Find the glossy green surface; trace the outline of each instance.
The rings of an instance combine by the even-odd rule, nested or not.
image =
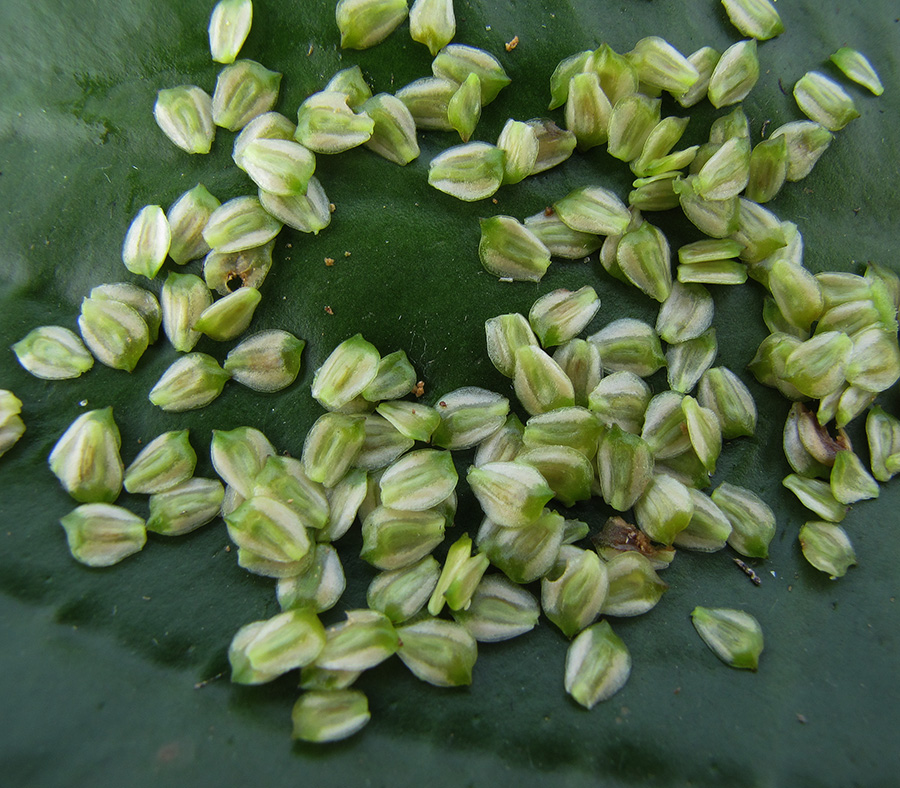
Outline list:
[[[162,340],[150,348],[132,375],[98,365],[79,380],[48,382],[29,377],[9,350],[0,352],[0,384],[23,399],[26,436],[0,462],[0,781],[10,786],[303,784],[308,785],[896,786],[900,640],[898,482],[884,486],[879,500],[855,506],[844,523],[860,564],[835,583],[805,563],[795,536],[807,515],[780,482],[789,471],[779,445],[788,402],[748,380],[761,412],[759,435],[727,444],[715,477],[754,489],[775,507],[780,527],[756,588],[732,562],[730,553],[679,556],[665,574],[671,590],[649,615],[611,623],[634,657],[631,680],[617,696],[587,713],[562,692],[566,640],[546,620],[520,639],[481,647],[471,689],[441,690],[419,683],[396,659],[360,678],[374,718],[361,735],[331,746],[296,745],[290,741],[290,711],[298,693],[294,675],[259,688],[232,686],[225,677],[227,644],[239,626],[277,612],[273,582],[240,571],[221,520],[181,539],[151,536],[143,552],[108,570],[89,570],[70,558],[58,520],[74,507],[45,464],[58,435],[85,409],[114,406],[126,464],[160,431],[188,428],[207,477],[210,431],[252,423],[294,456],[320,410],[308,394],[313,371],[339,342],[359,331],[385,354],[402,348],[425,382],[428,404],[460,385],[480,385],[510,395],[511,383],[492,368],[484,349],[483,321],[499,313],[528,310],[535,298],[557,287],[595,286],[603,303],[588,332],[626,314],[655,321],[655,303],[606,275],[593,256],[589,264],[555,261],[540,284],[500,283],[477,263],[478,218],[504,212],[522,219],[581,185],[600,183],[626,196],[631,179],[626,167],[599,148],[496,194],[497,203],[463,204],[427,186],[427,161],[459,139],[449,132],[420,134],[422,157],[402,169],[364,150],[318,159],[317,173],[336,209],[331,226],[316,237],[282,232],[252,329],[283,328],[308,341],[299,381],[278,395],[259,395],[232,383],[212,406],[187,414],[164,414],[146,400],[147,392],[178,354]],[[200,180],[221,200],[253,192],[249,179],[230,162],[233,134],[219,129],[211,155],[190,157],[165,139],[150,115],[157,89],[192,82],[212,91],[218,67],[209,58],[205,29],[212,2],[168,0],[3,0],[0,14],[0,346],[8,347],[36,326],[54,322],[74,329],[81,299],[98,283],[137,280],[122,267],[119,250],[130,220],[145,203],[167,206]],[[789,88],[809,68],[835,74],[826,59],[845,43],[866,53],[888,87],[880,100],[849,86],[863,116],[842,131],[807,181],[789,185],[769,207],[801,228],[811,270],[858,270],[869,259],[897,270],[897,218],[900,213],[900,24],[894,0],[779,2],[787,33],[760,46],[761,80],[745,104],[754,133],[800,117]],[[473,139],[494,140],[507,119],[545,116],[550,72],[563,56],[607,42],[625,52],[643,35],[661,34],[686,53],[708,43],[721,50],[739,38],[714,0],[588,2],[457,0],[458,40],[496,53],[514,81],[485,112]],[[429,51],[408,38],[408,22],[372,51],[341,53],[331,3],[256,1],[253,28],[241,54],[285,74],[277,108],[289,116],[339,68],[358,63],[376,91],[393,91],[430,71]],[[745,608],[760,620],[767,641],[757,674],[729,670],[699,641],[688,616],[696,605]],[[763,290],[750,282],[745,287],[713,287],[721,363],[740,373],[766,332],[761,316]],[[339,543],[349,579],[346,607],[362,606],[373,570],[358,559],[358,528]],[[674,213],[654,216],[674,247],[700,238]],[[693,110],[684,145],[702,140],[715,113],[706,102]],[[464,495],[453,535],[478,528],[478,508]],[[592,504],[575,510],[596,529],[609,512]],[[203,339],[196,349],[223,359],[231,345]],[[123,495],[119,502],[145,514],[147,498]],[[897,389],[878,400],[891,412],[900,412]],[[867,457],[860,423],[851,432]],[[686,114],[667,99],[663,114]]]

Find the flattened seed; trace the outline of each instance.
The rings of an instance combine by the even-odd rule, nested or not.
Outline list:
[[[252,0],[219,0],[213,9],[208,26],[209,45],[212,58],[215,62],[226,64],[234,62],[250,31],[253,13]]]
[[[312,742],[324,742],[340,740],[351,736],[363,728],[371,717],[366,696],[358,690],[346,689],[334,689],[330,690],[312,690],[302,694],[292,709],[293,739]]]
[[[87,503],[78,507],[59,520],[65,531],[70,552],[77,561],[92,567],[105,567],[113,565],[141,550],[146,542],[146,531],[143,520],[122,507],[104,503]]]
[[[277,100],[282,74],[264,68],[261,64],[251,60],[237,60],[231,64],[224,67],[219,74],[212,100],[212,110],[214,123],[231,131],[239,131],[256,117],[271,110]]]
[[[381,42],[398,26],[405,20],[408,14],[407,0],[339,0],[336,7],[336,22],[341,34],[341,48],[362,50],[371,47]]]
[[[122,257],[125,266],[130,272],[153,279],[161,268],[169,251],[171,240],[171,231],[165,214],[159,205],[149,205],[141,209],[130,225],[123,244]]]
[[[22,367],[36,377],[48,380],[73,379],[92,368],[94,359],[77,335],[68,329],[58,326],[42,326],[32,330],[21,340],[13,345],[12,349]]]
[[[123,464],[119,453],[121,437],[113,416],[112,407],[87,412],[75,419],[55,444],[48,458],[49,467],[65,489],[75,500],[85,503],[111,503],[117,498],[121,490],[123,474]]]
[[[202,353],[192,352],[175,361],[163,374],[149,394],[149,400],[163,410],[177,412],[204,407],[220,395],[230,375],[221,368],[214,358]]]
[[[579,703],[589,709],[602,701],[607,700],[620,690],[627,682],[631,669],[631,657],[623,641],[615,635],[607,621],[603,621],[583,631],[572,643],[567,651],[565,671],[565,689]]]
[[[198,86],[182,85],[174,88],[159,90],[154,108],[154,116],[158,126],[174,145],[190,154],[209,154],[215,134],[215,126],[213,119],[212,98]]]

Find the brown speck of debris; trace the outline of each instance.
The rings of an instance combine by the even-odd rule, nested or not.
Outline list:
[[[307,54],[307,56],[311,56],[314,50],[314,46],[313,43],[310,43]]]
[[[231,552],[231,548],[230,545],[226,545],[224,549],[225,551],[225,552],[229,553]]]
[[[681,687],[677,687],[673,692],[673,694],[677,695],[680,694],[681,690]]]
[[[802,724],[807,724],[808,721],[805,715],[799,713],[795,716],[797,716],[797,721]]]
[[[734,563],[739,567],[756,586],[761,585],[761,580],[754,570],[741,560],[737,558],[733,558]]]
[[[329,306],[326,305],[324,308],[325,313],[329,315],[333,315],[333,309]]]
[[[546,206],[543,212],[544,216],[549,217],[553,215],[554,215],[555,211],[553,207],[551,206]]]
[[[445,408],[447,407],[447,403],[444,401],[440,401],[439,404],[440,407]]]
[[[351,256],[351,252],[349,251],[345,251],[344,254],[345,258],[349,258]]]
[[[329,203],[329,209],[330,213],[334,213],[336,210],[336,205],[333,203]]]
[[[519,38],[516,34],[510,41],[505,44],[505,48],[507,52],[511,51],[517,47],[519,43]]]
[[[492,203],[496,205],[498,202],[497,198],[492,198]]]
[[[423,396],[425,390],[424,381],[418,381],[413,389],[413,392],[417,398]]]
[[[325,257],[327,258],[324,258],[325,265],[330,267],[334,265],[335,261],[334,259],[330,257]]]

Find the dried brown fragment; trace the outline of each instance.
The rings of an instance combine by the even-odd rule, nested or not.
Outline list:
[[[852,449],[850,441],[844,430],[840,429],[837,438],[832,437],[825,426],[820,425],[815,414],[801,403],[798,409],[800,414],[797,427],[800,440],[807,452],[819,462],[829,467],[834,465],[836,454],[840,450]]]
[[[733,558],[734,563],[742,570],[753,583],[754,585],[759,586],[761,585],[761,580],[755,571],[743,561],[738,558]]]
[[[669,563],[674,555],[674,549],[670,546],[656,546],[645,533],[618,516],[608,518],[602,530],[591,537],[591,541],[598,553],[603,557],[611,551],[622,552],[639,552],[655,564],[660,562]]]
[[[326,257],[324,260],[326,266],[330,266],[329,267],[334,265],[335,261],[334,259],[330,257]]]
[[[425,392],[425,386],[424,381],[421,380],[416,383],[412,393],[418,398],[422,397]]]
[[[333,315],[334,314],[333,310],[330,306],[326,305],[323,310],[329,315]]]
[[[519,43],[519,38],[516,34],[510,41],[505,44],[505,48],[507,52],[511,51],[517,47]]]

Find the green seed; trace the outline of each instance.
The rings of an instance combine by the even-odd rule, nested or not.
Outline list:
[[[699,196],[707,200],[728,200],[738,195],[747,185],[750,173],[751,150],[749,140],[742,138],[732,138],[725,142],[700,168],[693,183],[694,188]]]
[[[521,346],[538,346],[538,340],[530,323],[519,313],[504,314],[485,320],[485,327],[487,351],[489,358],[497,370],[507,377],[511,378],[515,377],[515,360],[516,352]]]
[[[627,57],[617,53],[608,44],[603,43],[591,54],[588,62],[585,66],[585,70],[592,70],[598,75],[603,91],[613,105],[628,95],[638,92],[640,80],[637,70]]]
[[[42,326],[32,330],[21,340],[13,345],[12,349],[23,368],[36,377],[48,380],[71,379],[79,376],[93,367],[93,357],[76,334],[68,329],[58,326]]]
[[[380,362],[380,355],[375,347],[364,339],[361,334],[357,334],[338,345],[321,366],[316,370],[311,389],[312,396],[324,407],[329,410],[338,410],[360,395],[376,378]]]
[[[500,395],[478,387],[463,387],[447,394],[438,400],[437,409],[442,421],[432,435],[432,443],[439,447],[453,450],[471,448],[492,435],[504,425],[509,411],[509,400]]]
[[[224,495],[224,488],[218,480],[192,478],[187,481],[150,496],[150,516],[147,521],[147,530],[169,536],[174,536],[186,534],[210,522],[219,514]]]
[[[347,98],[347,103],[353,110],[357,110],[364,103],[372,97],[372,91],[365,79],[359,66],[355,65],[336,72],[324,89],[325,92],[338,92],[344,94]]]
[[[150,401],[165,411],[178,412],[204,407],[218,397],[230,377],[211,356],[194,352],[186,355],[176,361],[165,371],[149,394]]]
[[[369,141],[373,134],[375,125],[373,119],[364,113],[356,113],[348,104],[346,94],[335,91],[321,91],[305,99],[299,109],[295,138],[303,146],[316,153],[325,154],[334,154],[344,152]]]
[[[241,548],[249,550],[271,561],[294,562],[303,560],[311,550],[312,544],[301,518],[287,506],[273,499],[262,496],[254,496],[243,503],[233,512],[225,517],[230,538]]]
[[[846,368],[846,379],[850,384],[876,393],[887,390],[900,379],[900,352],[896,328],[892,330],[885,330],[879,327],[873,327],[865,330],[852,337],[852,348]]]
[[[284,611],[265,621],[256,621],[241,628],[235,635],[229,647],[228,656],[231,667],[231,682],[252,685],[266,683],[289,671],[312,663],[323,650],[325,643],[325,630],[315,613],[308,609]]]
[[[329,503],[323,486],[307,477],[299,460],[293,458],[274,455],[265,456],[264,466],[257,472],[253,472],[254,463],[250,470],[252,481],[250,488],[251,496],[262,496],[273,499],[283,504],[297,513],[306,527],[317,530],[324,528],[329,521]]]
[[[565,106],[565,126],[574,136],[579,150],[585,151],[608,141],[610,121],[613,109],[609,100],[602,89],[598,75],[592,72],[574,74],[569,81]]]
[[[171,241],[168,253],[172,260],[180,265],[204,256],[211,250],[202,236],[202,232],[210,217],[221,204],[201,183],[193,188],[183,193],[169,209],[166,216],[170,229]]]
[[[494,194],[503,182],[505,154],[499,147],[481,142],[473,142],[447,149],[430,161],[429,168],[428,181],[431,186],[458,199],[469,202],[484,199]]]
[[[460,84],[472,73],[477,74],[481,83],[482,95],[482,105],[486,105],[493,101],[502,89],[511,82],[499,61],[492,55],[484,50],[469,46],[456,44],[449,44],[442,49],[432,62],[432,71],[435,77]]]
[[[372,610],[348,610],[345,621],[328,627],[326,631],[327,640],[324,648],[316,660],[317,666],[333,670],[366,670],[380,663],[395,653],[400,645],[398,634],[388,618],[382,613]]]
[[[884,89],[879,76],[866,57],[859,52],[849,47],[841,47],[829,58],[848,78],[867,88],[876,96],[882,95]]]
[[[532,524],[542,515],[545,505],[553,496],[553,491],[539,471],[531,466],[517,462],[490,462],[479,467],[471,466],[467,472],[467,480],[487,517],[499,525],[508,528],[521,528]]]
[[[555,410],[548,413],[534,416],[528,420],[521,435],[521,442],[529,449],[547,446],[565,446],[576,450],[590,460],[596,453],[603,428],[595,415],[583,407],[575,406]]]
[[[570,645],[566,655],[565,676],[565,689],[579,704],[590,709],[598,703],[609,699],[625,685],[631,672],[631,657],[623,641],[615,635],[607,621],[603,621],[583,631]]]
[[[416,123],[411,113],[400,99],[386,93],[382,93],[368,99],[362,104],[361,110],[372,119],[374,124],[372,135],[363,145],[386,159],[402,166],[406,165],[418,157],[420,151],[416,138]]]
[[[335,689],[333,690],[315,690],[304,693],[295,704],[292,710],[293,738],[310,742],[322,742],[337,741],[353,735],[364,727],[371,717],[366,696],[360,691],[348,689]]]
[[[503,184],[516,184],[532,173],[537,162],[539,150],[539,143],[533,127],[526,123],[510,119],[506,122],[497,140],[497,147],[505,153]]]
[[[698,337],[670,345],[666,353],[667,365],[667,379],[671,389],[686,394],[693,390],[715,359],[718,350],[715,328],[710,328]]]
[[[669,244],[661,230],[647,222],[643,222],[638,228],[625,233],[622,237],[617,248],[616,259],[619,268],[628,280],[652,298],[663,303],[670,295],[672,284],[672,276]]]
[[[278,603],[282,610],[300,609],[308,607],[319,613],[331,609],[339,600],[345,589],[346,582],[344,572],[337,552],[330,544],[317,544],[311,550],[309,564],[300,575],[279,579],[276,588]]]
[[[79,328],[84,342],[98,360],[106,366],[131,372],[137,364],[149,344],[149,329],[147,323],[135,309],[125,303],[97,298],[85,298],[82,302],[81,314],[78,319]]]
[[[879,486],[876,480],[868,474],[858,456],[852,450],[846,449],[837,452],[830,477],[830,484],[832,493],[837,501],[844,504],[852,504],[862,500],[877,498],[879,494]]]
[[[203,275],[207,288],[224,296],[241,287],[251,287],[259,289],[271,269],[274,239],[262,246],[237,252],[227,253],[212,250],[205,258],[203,264]],[[213,302],[208,293],[206,299],[199,298],[206,301],[200,312]],[[195,317],[191,319],[190,326],[194,323]],[[299,201],[307,197],[297,197]]]
[[[779,15],[773,4],[768,0],[721,0],[723,5],[733,25],[744,35],[760,40],[767,40],[779,35],[785,31]]]
[[[194,323],[194,329],[217,341],[228,341],[234,339],[245,331],[252,320],[255,311],[261,299],[259,291],[251,287],[243,287],[217,300],[203,311]]]
[[[758,667],[759,656],[763,649],[763,635],[759,623],[752,615],[740,610],[721,608],[706,608],[698,606],[692,612],[692,622],[699,635],[716,656],[731,667],[754,670]]]
[[[300,689],[323,691],[345,690],[353,684],[361,675],[363,671],[351,671],[329,670],[319,667],[314,664],[301,668],[300,679]]]
[[[687,396],[682,400],[682,407],[685,417],[685,421],[693,450],[712,476],[715,472],[715,466],[722,449],[722,437],[718,417],[715,412],[700,406],[693,397]]]
[[[370,384],[363,390],[362,395],[364,399],[370,402],[378,402],[382,400],[391,400],[404,396],[409,393],[415,388],[417,376],[404,351],[396,351],[380,359],[376,376]]]
[[[455,488],[458,476],[450,452],[431,449],[422,449],[407,454],[389,466],[380,479],[381,497],[383,505],[397,509],[420,511],[432,508],[451,495]]]
[[[818,281],[808,270],[785,259],[778,259],[771,267],[768,278],[768,287],[781,313],[790,324],[807,332],[813,323],[821,317],[824,306],[824,298]]]
[[[513,638],[530,631],[537,623],[540,610],[537,602],[530,593],[502,575],[495,574],[484,576],[473,594],[469,607],[451,612],[454,619],[468,630],[478,642],[496,642]]]
[[[464,534],[450,547],[442,570],[428,602],[428,613],[432,616],[438,616],[446,602],[452,610],[462,609],[467,606],[489,563],[487,557],[483,555],[471,556],[472,541],[468,534]]]
[[[406,567],[422,559],[443,541],[446,518],[436,510],[411,512],[392,509],[379,505],[364,520],[362,525],[363,545],[359,557],[381,570],[391,570]]]
[[[623,97],[616,102],[609,117],[608,128],[609,141],[608,152],[614,157],[626,162],[632,162],[640,156],[648,139],[660,121],[660,100],[649,98],[640,93],[634,93]]]
[[[219,0],[215,6],[211,15],[208,30],[210,51],[213,61],[224,64],[233,63],[245,41],[251,28],[253,11],[252,0]]]
[[[124,487],[130,493],[154,494],[168,490],[190,479],[196,466],[197,456],[190,443],[188,430],[180,430],[161,434],[146,446],[124,472]]]
[[[480,443],[476,450],[473,465],[480,467],[490,462],[506,462],[513,461],[523,448],[523,439],[524,427],[518,417],[514,414],[509,414],[503,426],[492,435]]]
[[[637,70],[640,81],[648,85],[679,95],[688,91],[699,80],[699,71],[680,52],[662,38],[655,36],[651,36],[640,39],[627,57]]]
[[[552,110],[564,105],[567,100],[571,78],[587,70],[593,54],[589,49],[567,57],[558,63],[550,77],[550,87],[551,99],[548,109]]]
[[[600,440],[597,458],[598,479],[602,496],[611,507],[620,512],[629,510],[643,493],[652,478],[653,468],[653,457],[649,445],[638,436],[624,431],[617,425],[613,425]]]
[[[438,412],[432,407],[412,402],[400,401],[381,402],[375,410],[390,422],[401,434],[410,439],[425,442],[429,441],[433,432],[440,423],[441,418]]]
[[[749,178],[746,191],[746,196],[755,202],[762,203],[768,202],[776,196],[785,182],[790,165],[790,160],[786,137],[782,135],[759,143],[754,147],[750,157],[750,165]]]
[[[681,106],[686,108],[694,106],[704,99],[707,95],[710,79],[721,56],[720,52],[706,45],[688,56],[687,60],[698,72],[699,78],[687,91],[674,94],[674,98]]]
[[[711,498],[698,490],[691,488],[687,488],[693,503],[693,513],[687,526],[676,535],[673,542],[676,547],[703,552],[714,552],[724,548],[732,532],[732,527],[728,519]]]
[[[141,550],[146,542],[146,531],[143,520],[122,507],[104,503],[87,503],[78,507],[59,520],[65,531],[70,552],[77,561],[92,567],[104,567],[113,565]]]
[[[723,482],[713,491],[711,498],[727,518],[732,526],[732,533],[727,543],[740,554],[749,557],[764,558],[768,557],[768,546],[775,534],[776,526],[774,512],[761,498],[748,489]]]
[[[635,373],[626,370],[613,373],[603,378],[589,395],[588,406],[591,412],[596,416],[600,423],[608,426],[615,425],[630,433],[637,434],[641,431],[646,410],[651,399],[651,391],[649,385]]]
[[[740,221],[739,211],[740,203],[737,197],[721,200],[707,200],[697,194],[694,188],[695,175],[684,179],[676,178],[673,183],[673,187],[679,198],[679,203],[687,219],[699,230],[713,238],[724,238],[736,232]]]
[[[607,561],[606,565],[609,582],[609,589],[601,612],[605,615],[628,617],[642,615],[655,607],[669,586],[659,578],[648,558],[639,552],[628,551],[620,553]]]
[[[541,605],[545,614],[569,639],[593,623],[599,615],[608,591],[609,583],[606,566],[595,553],[567,545],[561,548],[553,569],[541,580]]]
[[[542,211],[525,219],[524,224],[546,247],[551,255],[573,260],[584,258],[601,248],[602,242],[600,237],[596,235],[573,230],[563,223],[551,209],[550,212]]]
[[[213,466],[219,476],[230,486],[234,488],[245,498],[250,498],[253,493],[253,484],[256,477],[266,464],[269,457],[275,454],[275,449],[263,433],[253,427],[239,427],[229,431],[213,430],[210,453]]]
[[[629,318],[623,318],[612,322],[596,333],[588,337],[588,341],[594,343],[599,349],[604,368],[616,371],[629,371],[641,377],[648,377],[666,364],[657,333],[650,326],[640,320]]]
[[[22,407],[22,402],[11,391],[0,389],[0,456],[6,453],[21,437],[25,431],[25,424],[19,415]]]
[[[396,625],[414,617],[428,602],[441,574],[440,566],[436,559],[429,555],[414,564],[398,569],[380,573],[373,580],[367,590],[367,603],[370,608],[382,612]]]
[[[833,133],[819,123],[811,121],[796,121],[779,126],[772,134],[770,139],[782,138],[786,139],[788,163],[786,179],[792,182],[802,180],[810,173],[818,160],[830,145],[834,137]]]
[[[516,349],[515,358],[514,389],[520,402],[527,412],[532,415],[574,405],[574,389],[570,379],[548,353],[533,345],[526,345]]]
[[[289,386],[295,381],[301,366],[301,356],[306,343],[285,331],[273,329],[250,336],[232,349],[226,357],[223,367],[236,381],[255,391],[270,393],[281,390]]]
[[[711,326],[714,312],[714,305],[712,297],[707,289],[701,285],[677,282],[672,285],[670,294],[660,307],[655,328],[660,338],[670,344],[674,344],[694,339],[704,334]],[[679,259],[682,255],[682,251],[687,247],[680,247]],[[711,243],[721,243],[716,240]]]
[[[647,176],[658,174],[658,167],[665,167],[664,171],[676,170],[681,168],[662,165],[658,163],[669,155],[673,147],[681,138],[688,124],[688,119],[670,116],[660,120],[647,137],[638,157],[633,160],[631,164],[632,171],[636,174],[642,176]]]
[[[679,533],[685,529],[693,516],[694,504],[688,488],[680,482],[669,476],[661,474],[654,474],[641,497],[635,502],[634,509],[636,521],[641,530],[655,542],[666,545],[671,545]]]
[[[165,214],[159,205],[149,205],[141,209],[129,226],[122,249],[122,258],[126,268],[133,273],[153,279],[161,267],[168,253],[171,241],[171,231]]]
[[[717,367],[706,370],[700,380],[697,396],[701,406],[714,412],[718,418],[723,438],[730,439],[742,436],[752,436],[755,432],[757,417],[757,408],[752,396],[746,386],[735,374],[725,367]]]
[[[565,506],[572,506],[578,501],[591,499],[594,474],[592,464],[585,455],[575,449],[566,446],[554,445],[531,448],[518,453],[516,461],[532,466],[543,476],[559,501]]]
[[[815,336],[808,340],[799,344],[785,359],[784,375],[785,379],[808,397],[820,398],[832,392],[842,384],[848,371],[854,348],[854,342],[844,334],[837,332],[827,332]]]
[[[495,216],[491,218],[480,220],[481,234],[479,245],[479,256],[483,266],[489,272],[502,279],[524,281],[540,281],[550,264],[550,251],[530,229],[513,218],[506,216]]]
[[[465,686],[471,684],[473,667],[477,657],[477,644],[472,635],[462,626],[456,623],[434,618],[427,618],[398,628],[401,644],[397,652],[400,659],[417,678],[439,687]]]
[[[218,252],[224,253],[237,252],[261,246],[273,239],[281,229],[281,222],[269,214],[256,197],[237,197],[223,204],[211,215],[203,231],[203,238],[211,248]]]
[[[65,489],[75,500],[85,503],[111,503],[117,498],[121,490],[124,467],[119,452],[121,441],[119,430],[114,420],[111,406],[103,409],[90,411],[78,417],[54,445],[48,460],[51,470]]]
[[[333,487],[352,466],[363,445],[365,438],[365,420],[362,416],[337,413],[326,413],[318,418],[305,438],[302,456],[303,470],[310,479],[323,484],[327,487]]]
[[[427,77],[416,80],[397,91],[396,97],[403,102],[412,115],[418,129],[451,131],[456,128],[448,114],[451,101],[462,85],[454,81],[432,77]]]
[[[600,235],[621,235],[625,233],[631,221],[631,214],[615,194],[601,187],[588,186],[576,190],[554,204],[553,208],[561,220],[569,227],[578,231]]]
[[[209,94],[197,86],[183,85],[177,87],[158,91],[154,109],[154,117],[159,127],[172,143],[189,154],[206,154],[210,151],[215,134],[215,125],[213,121],[213,102]]]
[[[286,225],[301,232],[317,234],[331,223],[331,210],[328,198],[318,180],[313,176],[308,183],[307,194],[282,197],[259,190],[259,201],[267,213]]]
[[[554,360],[572,381],[576,406],[587,407],[590,392],[594,390],[602,378],[602,362],[598,347],[593,343],[583,339],[573,339],[559,346],[552,356]]]
[[[452,40],[456,32],[456,24],[452,0],[415,0],[409,13],[410,29],[411,38],[415,41],[426,45],[433,57]]]
[[[446,116],[449,123],[459,134],[462,142],[468,142],[475,130],[480,119],[482,108],[480,79],[476,73],[471,73],[453,94],[446,106]]]
[[[232,157],[235,163],[240,169],[244,169],[244,152],[251,142],[258,140],[293,140],[296,130],[296,125],[282,114],[273,111],[264,113],[256,117],[247,124],[236,137],[233,148]]]
[[[242,167],[259,188],[280,196],[289,196],[306,193],[308,183],[315,170],[315,157],[307,148],[295,142],[288,140],[258,138],[248,143],[242,152]]]
[[[326,489],[329,506],[329,517],[325,526],[315,534],[319,542],[333,541],[338,539],[346,533],[355,520],[368,491],[368,475],[366,471],[359,469],[352,469],[340,481],[331,488]]]
[[[219,74],[212,100],[212,113],[215,124],[234,132],[240,130],[256,117],[270,111],[276,102],[282,74],[267,69],[257,62],[250,60],[238,60],[224,68]]]
[[[526,122],[534,131],[539,142],[538,156],[531,174],[536,174],[552,168],[570,158],[576,146],[576,137],[572,132],[558,127],[553,121],[543,118],[537,118]]]
[[[543,514],[529,525],[517,528],[508,528],[497,524],[488,518],[483,521],[476,537],[476,543],[483,554],[513,582],[523,584],[530,583],[540,578],[552,569],[562,543],[565,526],[565,519],[555,512],[545,509]]]
[[[826,572],[833,579],[844,576],[851,565],[857,565],[856,556],[851,543],[844,529],[832,523],[817,521],[809,521],[802,526],[799,533],[799,539],[804,556],[810,564],[821,571]]]
[[[758,80],[760,73],[756,40],[750,39],[733,44],[722,53],[713,71],[708,88],[708,98],[715,108],[719,108],[741,102],[747,97]]]
[[[796,102],[803,113],[812,120],[820,124],[830,131],[838,131],[860,115],[852,99],[840,85],[820,73],[813,71],[805,74],[795,85],[793,91]]]
[[[676,457],[691,449],[691,444],[682,407],[683,395],[675,391],[666,391],[651,397],[643,415],[643,425],[640,431],[641,438],[648,444],[655,459],[660,460]]]
[[[866,432],[870,454],[872,473],[875,479],[882,482],[888,481],[900,471],[900,420],[889,414],[882,407],[876,406],[870,410],[866,420]]]
[[[405,20],[408,14],[407,0],[339,0],[335,11],[337,25],[341,33],[341,48],[362,50],[373,46],[381,42],[398,26]]]

